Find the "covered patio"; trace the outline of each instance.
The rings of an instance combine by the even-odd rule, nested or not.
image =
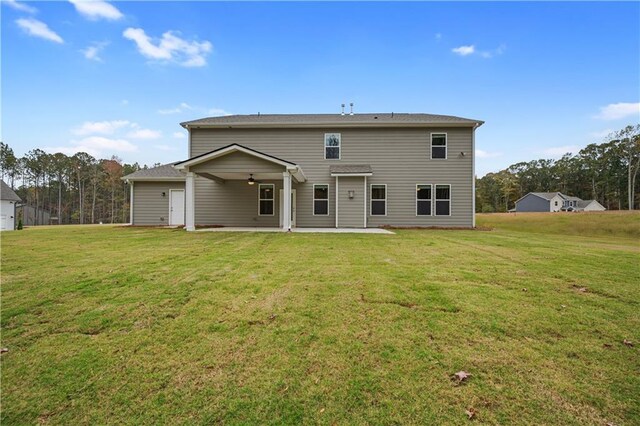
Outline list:
[[[299,233],[344,233],[367,234],[379,234],[394,235],[395,233],[389,230],[380,228],[293,228],[288,231]],[[281,228],[257,227],[219,227],[217,228],[203,228],[195,230],[198,232],[281,232]]]
[[[237,144],[232,144],[175,164],[174,168],[182,171],[186,174],[185,193],[185,227],[187,231],[196,231],[196,204],[205,204],[204,200],[196,200],[196,196],[204,198],[203,194],[196,195],[196,175],[225,186],[229,181],[229,192],[234,194],[220,201],[215,199],[214,203],[228,203],[228,215],[232,216],[240,208],[252,202],[242,195],[244,186],[238,186],[240,181],[258,189],[258,210],[261,215],[275,219],[277,209],[280,218],[277,229],[260,226],[255,229],[283,230],[288,231],[295,226],[295,213],[291,197],[296,195],[292,189],[292,185],[306,182],[306,178],[300,166],[292,162]],[[292,194],[287,197],[280,197],[281,203],[277,207],[275,193],[278,188],[285,194]],[[227,228],[210,228],[211,229],[231,229]]]

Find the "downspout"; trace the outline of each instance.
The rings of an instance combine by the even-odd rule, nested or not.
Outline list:
[[[479,125],[477,122],[473,127],[472,132],[471,148],[472,174],[471,178],[472,180],[472,228],[476,228],[476,185],[475,162],[475,132]]]

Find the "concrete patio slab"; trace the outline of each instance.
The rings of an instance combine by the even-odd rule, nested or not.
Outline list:
[[[294,228],[291,232],[298,233],[346,233],[369,234],[396,234],[389,230],[378,228]],[[219,227],[217,228],[206,228],[196,229],[196,232],[283,232],[281,228],[267,227]]]

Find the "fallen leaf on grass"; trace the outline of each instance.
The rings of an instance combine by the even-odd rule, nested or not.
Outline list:
[[[588,291],[586,287],[580,287],[579,289],[578,287],[578,292],[583,292],[583,293]]]
[[[451,377],[452,380],[457,382],[457,384],[463,383],[464,382],[469,378],[472,376],[472,375],[464,371],[460,371],[456,373]]]
[[[603,346],[605,348],[611,348],[612,346],[612,344],[608,343],[604,343]]]
[[[5,353],[9,351],[8,348],[0,348],[0,354]]]
[[[630,340],[624,339],[623,342],[623,344],[629,347],[633,347],[634,346],[632,342]]]
[[[319,412],[321,415],[325,410],[325,408],[322,408]]]
[[[469,419],[470,420],[474,418],[476,414],[476,410],[472,407],[468,408],[470,409],[465,410],[465,412]]]
[[[527,288],[522,288],[523,293],[524,292],[527,292],[528,291]]]

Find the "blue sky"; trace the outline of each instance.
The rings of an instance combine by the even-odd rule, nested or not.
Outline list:
[[[118,156],[128,162],[163,163],[186,158],[187,140],[178,122],[218,114],[277,113],[337,113],[341,103],[355,102],[355,112],[424,112],[457,115],[487,121],[477,132],[477,173],[481,175],[519,161],[556,157],[602,139],[606,133],[640,121],[640,3],[336,3],[92,2],[21,2],[2,0],[2,139],[20,155],[34,148],[71,153],[81,149],[99,157]]]

